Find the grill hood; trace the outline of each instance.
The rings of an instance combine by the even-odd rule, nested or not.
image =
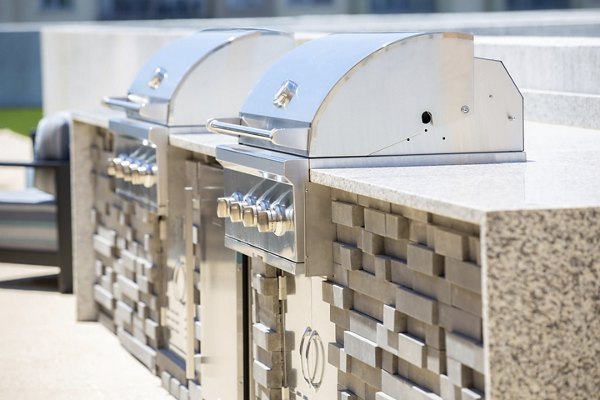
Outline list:
[[[284,53],[293,48],[294,42],[292,36],[281,32],[261,29],[211,29],[197,32],[189,36],[178,39],[161,49],[146,62],[129,88],[127,97],[117,98],[105,98],[104,102],[111,107],[125,110],[128,117],[170,126],[203,126],[208,118],[216,114],[237,113],[252,86],[265,69]]]
[[[450,153],[523,151],[523,126],[522,97],[500,61],[473,58],[473,36],[461,33],[340,33],[313,40],[290,51],[271,66],[256,84],[242,106],[237,118],[209,120],[208,128],[215,132],[240,135],[240,143],[310,157],[344,157]]]

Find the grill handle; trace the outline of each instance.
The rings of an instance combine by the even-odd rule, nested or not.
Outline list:
[[[308,147],[308,128],[276,128],[269,130],[245,126],[239,123],[240,119],[230,119],[226,121],[214,119],[209,119],[206,126],[209,131],[216,133],[237,136],[242,136],[271,142],[273,144],[299,150],[306,151]]]
[[[123,109],[132,111],[139,112],[143,106],[143,104],[132,102],[128,98],[124,97],[104,97],[102,100],[103,104],[107,105],[109,108],[118,109]]]
[[[268,130],[240,125],[238,124],[220,121],[216,119],[210,119],[207,123],[207,129],[212,132],[222,134],[237,136],[242,136],[254,138],[267,141],[273,141],[275,130]]]

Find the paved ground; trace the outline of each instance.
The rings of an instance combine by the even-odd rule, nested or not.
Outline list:
[[[56,292],[57,283],[56,276],[48,276],[59,271],[55,268],[0,264],[0,400],[79,399],[160,400],[173,399],[161,388],[159,378],[154,376],[122,347],[116,337],[98,323],[76,323],[75,318],[75,299],[73,295],[62,295]],[[7,130],[0,129],[0,160],[30,160],[32,155],[30,140]],[[0,190],[16,190],[23,187],[26,177],[23,169],[0,168]]]
[[[98,323],[76,323],[75,318],[75,300],[73,295],[62,295],[56,292],[56,277],[46,277],[57,270],[50,267],[31,267],[0,264],[0,400],[75,399],[117,399],[121,400],[138,399],[150,400],[157,399],[173,399],[161,388],[159,378],[155,377],[120,345],[116,337]]]

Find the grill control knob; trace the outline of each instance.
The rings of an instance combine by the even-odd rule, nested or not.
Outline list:
[[[268,232],[272,232],[272,216],[270,210],[261,210],[257,212],[256,221],[256,225],[259,232],[264,233]]]
[[[130,171],[129,167],[130,165],[133,161],[133,159],[127,158],[126,158],[120,162],[120,172],[121,172],[119,177],[128,182],[130,181]]]
[[[229,198],[225,197],[222,197],[217,199],[217,216],[220,218],[224,218],[228,217],[229,209]]]
[[[115,165],[115,161],[118,160],[118,157],[111,157],[107,159],[107,175],[110,176],[115,176],[116,172]]]
[[[115,177],[121,180],[124,176],[123,171],[123,165],[127,160],[127,156],[121,156],[114,159],[115,173]]]
[[[274,222],[273,233],[277,236],[283,236],[287,232],[293,229],[294,211],[293,206],[289,206],[284,210],[280,209],[277,213],[277,219],[275,223]]]
[[[157,178],[158,168],[156,164],[151,164],[147,166],[146,167],[146,171],[143,177],[143,183],[144,187],[149,188],[153,186],[157,183]]]
[[[148,175],[150,166],[148,164],[144,163],[143,164],[139,166],[136,172],[135,177],[134,183],[138,185],[143,185],[145,184],[146,176]]]
[[[232,222],[241,222],[242,220],[242,208],[244,204],[244,202],[238,201],[234,201],[230,203],[229,208],[229,217]]]
[[[264,233],[269,232],[273,233],[277,236],[282,236],[287,232],[293,229],[293,217],[294,219],[293,205],[286,208],[283,205],[277,204],[272,206],[269,210],[258,210],[256,220],[257,221],[256,225],[259,232]]]
[[[242,222],[245,227],[249,227],[256,226],[257,222],[257,217],[258,209],[256,205],[249,205],[247,206],[243,206],[242,209]]]
[[[140,171],[144,166],[144,164],[139,164],[135,163],[130,165],[131,183],[134,185],[139,185],[143,183],[143,179],[141,175],[141,171]]]
[[[230,216],[230,207],[233,202],[239,202],[242,198],[242,194],[235,192],[231,196],[225,197],[221,197],[217,199],[217,216],[220,218],[225,218]]]
[[[123,179],[126,183],[127,182],[131,183],[132,179],[132,171],[130,167],[128,165],[128,167],[124,169],[124,174]]]

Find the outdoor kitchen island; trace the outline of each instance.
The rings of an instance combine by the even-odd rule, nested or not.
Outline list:
[[[77,292],[94,289],[95,304],[85,304],[94,319],[96,307],[114,318],[122,344],[163,379],[163,384],[176,398],[213,400],[218,398],[327,400],[332,399],[447,399],[588,397],[597,390],[595,331],[599,292],[593,254],[598,238],[594,223],[600,193],[595,180],[600,143],[593,132],[529,123],[524,141],[522,99],[500,63],[481,59],[460,64],[466,83],[475,75],[474,101],[458,101],[452,91],[436,91],[428,96],[452,107],[420,105],[409,113],[407,102],[396,119],[408,122],[396,133],[357,117],[352,125],[344,118],[351,106],[320,107],[321,100],[309,104],[311,112],[302,116],[302,127],[288,126],[278,114],[294,119],[302,97],[295,97],[298,87],[336,94],[309,80],[307,70],[281,83],[290,73],[286,65],[327,58],[306,58],[305,53],[327,54],[341,42],[358,39],[369,52],[394,39],[389,51],[371,53],[382,64],[361,62],[361,69],[366,66],[393,64],[389,58],[423,46],[438,55],[435,49],[456,47],[470,55],[471,37],[463,35],[354,35],[319,38],[284,55],[256,86],[236,117],[208,120],[206,130],[229,136],[208,134],[204,129],[166,132],[155,151],[166,168],[158,168],[158,187],[165,196],[167,230],[159,230],[164,255],[178,250],[182,274],[171,280],[184,283],[180,295],[190,316],[177,332],[194,344],[179,370],[159,361],[158,355],[165,343],[152,339],[168,337],[168,313],[149,316],[158,326],[156,333],[131,322],[147,316],[126,309],[134,298],[146,293],[144,261],[133,260],[128,277],[115,283],[113,271],[131,251],[140,256],[136,228],[122,241],[94,248],[106,256],[93,274],[83,271],[98,263],[79,263],[84,246],[75,246]],[[99,179],[107,160],[114,160],[102,121],[86,121],[76,115],[73,147],[79,154],[91,154],[97,167],[91,171]],[[80,200],[94,198],[89,161],[74,159],[75,225],[78,238],[92,237],[82,226],[89,213],[107,208],[103,199],[91,210]],[[128,226],[125,217],[107,231],[102,225],[116,212],[95,221],[94,242]],[[433,75],[440,79],[439,89],[451,88],[451,70],[440,68],[441,76],[426,73],[422,87]],[[236,371],[237,396],[221,392],[234,385],[219,383],[232,375]],[[351,86],[354,93],[339,98],[360,100],[363,86]],[[106,139],[99,145],[82,139],[88,132]],[[377,109],[359,108],[364,114],[380,116]],[[265,103],[264,118],[251,107]],[[351,56],[342,71],[356,64]],[[327,83],[349,82],[334,76]],[[320,72],[320,62],[306,66]],[[128,313],[111,311],[115,304]],[[226,355],[230,362],[213,364]],[[485,79],[499,74],[504,80]],[[232,145],[232,136],[242,136]]]
[[[384,168],[311,169],[311,181],[332,188],[332,218],[337,227],[337,239],[333,245],[334,273],[323,285],[323,300],[331,304],[330,318],[336,325],[336,342],[328,345],[328,362],[337,368],[341,398],[441,398],[445,399],[592,398],[600,387],[600,375],[596,361],[600,350],[597,333],[600,328],[600,269],[598,265],[600,226],[600,135],[597,131],[525,122],[525,145],[528,161],[524,163]],[[171,138],[171,145],[211,155],[220,138],[208,135],[178,135]]]
[[[310,171],[312,182],[332,188],[332,220],[337,226],[337,238],[333,245],[334,273],[323,285],[323,300],[331,303],[330,318],[336,325],[336,343],[326,344],[328,359],[337,369],[341,398],[401,399],[403,395],[445,399],[476,398],[592,398],[600,386],[597,361],[600,345],[596,337],[600,327],[600,275],[597,257],[600,240],[600,156],[600,135],[597,131],[525,122],[525,144],[527,163],[383,168],[322,169]],[[76,241],[76,290],[79,319],[93,319],[91,292],[94,280],[93,263],[82,241]],[[169,143],[198,157],[215,156],[215,146],[233,141],[225,135],[171,135]],[[82,235],[89,225],[86,185],[73,188],[80,210],[73,215]],[[74,113],[75,125],[103,126],[110,115]],[[88,157],[74,158],[76,176],[90,162]]]
[[[337,261],[341,266],[327,291],[335,324],[343,329],[358,319],[354,310],[370,302],[366,314],[375,319],[351,336],[351,344],[337,343],[329,354],[329,362],[338,363],[341,384],[363,399],[374,385],[388,395],[377,399],[405,398],[410,392],[434,392],[447,399],[461,398],[479,398],[485,381],[485,397],[496,399],[533,398],[595,398],[600,387],[599,344],[600,318],[600,134],[596,131],[534,123],[525,123],[526,163],[392,168],[368,168],[311,170],[311,182],[332,187],[333,217],[338,228]],[[394,249],[394,238],[400,238],[406,248]],[[353,366],[358,358],[362,370]],[[343,292],[344,302],[335,294]],[[357,341],[363,351],[356,352]]]

